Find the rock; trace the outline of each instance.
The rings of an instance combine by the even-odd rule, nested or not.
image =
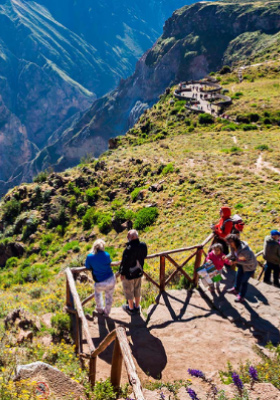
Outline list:
[[[25,310],[21,308],[17,308],[19,309],[15,309],[9,313],[5,319],[4,318],[5,329],[9,329],[10,327],[17,326],[22,329],[24,330],[28,330],[39,331],[41,328],[41,326],[39,318],[33,315],[32,315]]]
[[[88,234],[87,239],[88,241],[96,238],[97,237],[97,233],[94,228],[89,235]]]
[[[103,161],[98,161],[95,166],[95,171],[103,170],[104,172],[106,165],[105,161],[101,160]]]
[[[56,399],[74,398],[75,399],[85,399],[86,397],[84,392],[84,388],[80,384],[66,376],[64,373],[48,364],[41,362],[36,362],[26,365],[21,365],[17,366],[16,370],[16,374],[15,381],[19,381],[29,379],[34,382],[40,382],[44,384],[49,390],[50,397],[54,397]]]
[[[11,243],[3,244],[5,243],[0,243],[0,266],[2,269],[5,265],[7,260],[12,257],[21,257],[24,253],[25,249],[24,248],[20,243],[14,242],[9,242]]]
[[[52,327],[51,322],[52,317],[56,314],[52,313],[46,313],[48,314],[44,314],[42,317],[42,321],[47,328],[51,328]]]
[[[118,146],[119,142],[118,138],[111,138],[110,140],[109,138],[108,145],[109,149],[116,149]]]
[[[33,332],[29,330],[30,331],[25,331],[21,329],[18,335],[17,340],[17,344],[20,344],[24,342],[25,341],[32,341],[33,337]]]
[[[53,340],[51,335],[49,334],[44,336],[43,336],[40,340],[43,345],[47,347],[51,345],[49,344],[51,344]]]
[[[79,274],[77,278],[77,282],[78,281],[82,283],[87,283],[89,280],[89,278],[87,274],[88,273],[82,272],[80,273]]]
[[[154,184],[150,186],[148,190],[154,192],[159,192],[163,190],[163,185],[158,183],[156,184]]]

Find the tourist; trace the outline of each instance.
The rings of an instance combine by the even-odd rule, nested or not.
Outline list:
[[[127,312],[130,315],[136,314],[140,314],[141,283],[143,272],[144,261],[147,255],[147,247],[145,243],[139,241],[138,232],[134,229],[129,231],[127,236],[128,242],[126,245],[126,249],[124,250],[120,267],[119,272],[120,273],[123,286],[124,293],[127,303],[122,306],[123,310]]]
[[[257,266],[257,260],[254,253],[250,248],[246,242],[240,240],[238,236],[234,234],[231,234],[226,237],[226,239],[230,247],[231,253],[226,257],[231,259],[227,261],[230,263],[228,264],[237,265],[237,269],[238,268],[235,279],[234,287],[228,290],[229,293],[232,293],[237,295],[235,302],[243,302],[246,295],[249,280],[252,276]]]
[[[221,243],[223,247],[223,251],[226,255],[229,252],[227,242],[226,244],[225,238],[231,233],[233,226],[233,224],[231,218],[231,211],[229,207],[227,206],[222,206],[220,210],[220,220],[218,224],[214,225],[212,225],[212,229],[215,234],[214,243]]]
[[[263,258],[267,261],[266,266],[264,278],[264,282],[271,285],[271,273],[273,270],[273,279],[275,287],[280,287],[279,281],[280,263],[280,243],[279,245],[280,233],[276,230],[272,230],[269,236],[265,236],[264,245]]]
[[[111,259],[109,254],[105,250],[105,243],[102,239],[97,239],[94,243],[90,254],[87,256],[85,265],[88,270],[91,270],[93,278],[95,282],[94,287],[95,291],[96,311],[101,315],[105,316],[105,317],[109,316],[111,309],[113,300],[113,296],[116,280],[113,272],[111,268]],[[105,292],[105,309],[103,303],[103,292]]]
[[[229,263],[225,256],[223,252],[223,248],[222,244],[218,243],[216,243],[211,246],[209,254],[207,255],[206,262],[211,261],[217,271],[222,271],[223,267],[224,267],[225,263]],[[214,284],[210,286],[210,290],[214,292]],[[217,288],[219,288],[220,284],[221,283],[217,282]]]

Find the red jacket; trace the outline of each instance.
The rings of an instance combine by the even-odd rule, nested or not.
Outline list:
[[[231,233],[233,225],[232,221],[230,220],[226,222],[225,221],[229,219],[230,219],[231,213],[231,212],[230,208],[225,206],[226,207],[221,207],[221,208],[223,211],[224,216],[222,217],[217,225],[215,225],[215,227],[214,231],[219,237],[224,238]]]

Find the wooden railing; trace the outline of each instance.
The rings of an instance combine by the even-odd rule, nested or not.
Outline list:
[[[93,387],[95,385],[96,375],[96,363],[98,355],[104,351],[113,341],[115,341],[111,369],[111,382],[116,389],[120,386],[122,363],[124,360],[128,376],[129,381],[132,386],[136,400],[144,400],[140,381],[137,375],[131,352],[124,327],[119,327],[110,333],[100,344],[97,349],[94,347],[87,320],[84,314],[83,306],[93,298],[94,298],[94,293],[81,302],[76,288],[74,276],[85,270],[85,267],[77,268],[66,268],[66,310],[71,314],[72,320],[73,336],[75,341],[77,354],[83,359],[89,359],[89,379]],[[146,260],[159,258],[159,282],[156,282],[149,274],[144,271],[145,277],[154,285],[159,289],[159,295],[165,291],[165,287],[180,273],[192,284],[197,285],[198,281],[198,275],[197,271],[203,262],[202,258],[207,256],[205,248],[214,237],[213,232],[200,244],[188,247],[156,253],[147,256]],[[193,251],[184,261],[179,264],[173,257],[173,254],[187,252]],[[183,268],[194,258],[194,265],[193,276],[190,276]],[[170,274],[166,275],[166,261],[170,262],[176,269]],[[84,335],[89,351],[88,353],[83,352],[83,335]],[[264,270],[264,264],[258,260],[258,263],[262,269],[258,279],[260,280]],[[113,262],[111,266],[119,266],[121,262]],[[262,256],[263,250],[256,254],[256,257]]]
[[[65,272],[66,274],[66,311],[70,313],[72,321],[72,325],[73,335],[76,347],[76,352],[82,360],[89,359],[89,380],[92,386],[94,386],[96,381],[97,361],[97,357],[114,341],[115,341],[112,359],[111,370],[111,383],[117,390],[120,386],[122,366],[123,360],[125,365],[129,381],[134,392],[135,400],[145,400],[142,390],[141,383],[137,374],[135,365],[132,356],[126,333],[125,328],[121,326],[110,332],[105,339],[101,342],[97,348],[94,347],[87,320],[84,313],[82,304],[78,293],[76,287],[75,281],[71,269],[67,268]],[[83,336],[85,339],[89,350],[85,352],[83,350]]]

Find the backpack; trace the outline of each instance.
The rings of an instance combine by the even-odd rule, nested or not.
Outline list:
[[[137,259],[136,261],[136,265],[134,267],[130,267],[129,270],[129,279],[136,279],[142,277],[144,272],[143,273],[143,269],[139,261]]]
[[[243,231],[245,223],[243,221],[241,217],[237,214],[235,214],[230,218],[225,220],[222,225],[221,230],[224,231],[226,223],[229,221],[231,221],[233,224],[231,233],[237,234],[238,233]]]

